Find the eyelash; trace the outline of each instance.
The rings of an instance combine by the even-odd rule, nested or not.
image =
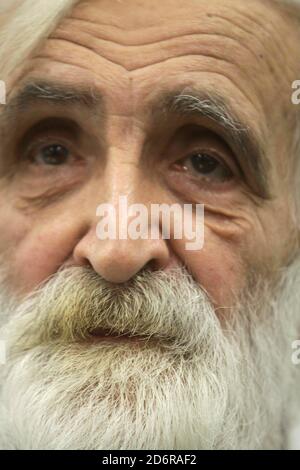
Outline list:
[[[184,162],[189,160],[196,156],[205,156],[216,162],[220,167],[221,169],[222,167],[226,173],[226,170],[229,178],[229,175],[231,179],[235,177],[235,172],[233,168],[231,167],[234,165],[229,165],[226,161],[225,163],[223,158],[222,158],[215,152],[210,149],[201,148],[198,148],[191,152],[190,152],[184,157],[176,161],[175,165],[178,169],[179,168],[184,166]],[[200,171],[199,173],[199,177],[201,175]]]
[[[30,162],[32,164],[36,164],[34,161],[34,155],[36,155],[44,149],[48,147],[55,146],[60,146],[67,149],[70,153],[75,159],[75,153],[72,149],[72,145],[64,139],[60,138],[52,138],[39,138],[30,143],[25,149],[23,153],[23,160]]]

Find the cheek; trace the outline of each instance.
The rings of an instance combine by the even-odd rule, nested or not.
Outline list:
[[[23,292],[29,292],[40,283],[56,271],[61,262],[62,257],[62,247],[59,239],[57,239],[55,231],[54,233],[45,232],[38,234],[32,233],[26,237],[18,248],[14,260],[13,267],[15,274],[14,278],[16,283],[16,289],[21,288]]]
[[[14,218],[10,218],[11,222],[5,231],[6,249],[8,254],[9,264],[9,276],[12,288],[23,293],[28,293],[39,284],[56,271],[65,261],[70,255],[76,235],[75,230],[65,222],[40,223],[35,226],[23,217],[19,215]]]
[[[0,241],[0,252],[1,256],[8,254],[9,257],[11,251],[13,255],[16,246],[20,243],[29,227],[25,225],[26,222],[20,215],[9,207],[0,206],[0,218],[1,222]]]
[[[173,249],[195,279],[201,287],[205,289],[216,307],[229,307],[234,303],[235,297],[242,289],[246,280],[244,268],[235,246],[231,245],[227,242],[211,235],[205,237],[204,245],[202,249],[198,251],[190,251],[186,250],[184,240],[177,240],[173,242]]]

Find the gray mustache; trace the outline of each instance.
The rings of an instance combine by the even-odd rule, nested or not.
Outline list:
[[[16,333],[19,337],[17,343],[19,348],[23,350],[52,342],[60,342],[69,343],[89,340],[98,331],[113,335],[125,335],[142,337],[146,340],[155,339],[162,343],[187,349],[193,342],[193,347],[205,336],[205,341],[209,340],[209,329],[207,332],[207,320],[210,316],[215,318],[215,313],[204,291],[195,282],[185,269],[177,268],[167,273],[160,271],[156,272],[146,271],[140,272],[129,282],[119,285],[110,283],[101,278],[90,267],[73,267],[60,270],[35,292],[26,299],[22,306],[22,317],[17,312]],[[205,311],[206,322],[200,316]]]

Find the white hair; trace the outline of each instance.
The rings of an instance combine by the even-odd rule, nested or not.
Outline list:
[[[29,57],[42,40],[48,37],[55,28],[59,22],[72,8],[79,0],[49,0],[16,0],[11,4],[7,5],[7,0],[0,0],[0,11],[4,17],[0,21],[0,71],[2,80],[7,81],[16,68],[23,62],[26,57]]]

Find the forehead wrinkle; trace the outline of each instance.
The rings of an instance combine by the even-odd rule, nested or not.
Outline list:
[[[116,57],[111,57],[111,52],[108,56],[104,50],[97,51],[97,41],[93,43],[92,40],[95,41],[95,37],[98,37],[100,41],[104,41],[99,44],[99,48],[101,49],[101,44],[105,45],[105,42],[111,44],[115,41],[111,39],[115,37],[115,29],[109,32],[109,41],[107,38],[103,38],[102,28],[103,24],[103,20],[100,21],[100,14],[94,22],[89,22],[89,24],[96,25],[96,28],[93,32],[94,38],[88,34],[81,42],[87,41],[86,47],[90,50],[96,50],[96,54],[102,54],[102,58],[109,60],[113,64],[123,67],[124,71],[131,72],[139,71],[143,69],[148,66],[155,65],[162,63],[167,61],[165,59],[161,60],[155,60],[151,59],[151,54],[148,54],[147,46],[142,54],[143,50],[139,51],[138,56],[135,52],[133,48],[132,52],[129,47],[128,50],[120,51],[118,49],[118,53]],[[238,71],[242,74],[247,78],[249,83],[249,72],[250,66],[246,66],[245,61],[238,60],[238,63],[233,64],[233,61],[237,62],[236,58],[239,54],[243,59],[244,53],[242,47],[247,51],[248,57],[248,62],[250,57],[249,54],[251,54],[251,59],[254,59],[257,66],[261,65],[260,62],[255,54],[252,49],[252,44],[255,39],[255,35],[252,35],[251,40],[249,43],[250,47],[248,46],[248,42],[239,40],[241,38],[233,38],[230,30],[227,28],[228,34],[224,36],[229,40],[235,41],[236,46],[240,49],[235,50],[240,52],[236,54],[232,51],[232,46],[229,44],[227,48],[229,59],[228,60],[225,53],[223,59],[216,51],[218,51],[218,46],[217,44],[215,53],[205,53],[205,51],[202,51],[202,57],[214,58],[221,61],[222,60],[230,65],[238,66]],[[76,20],[76,30],[78,30],[78,22],[85,31],[86,27],[86,21],[82,19],[84,26],[83,26],[78,16],[82,16],[82,12],[81,15],[77,10],[77,17],[74,18],[76,9],[71,13],[72,17],[67,19],[69,23],[63,23],[57,30],[54,34],[54,38],[61,34],[59,31],[63,31],[62,34],[66,34],[70,35],[69,41],[73,41],[73,43],[79,47],[82,47],[82,44],[77,44],[80,43],[80,38],[81,37],[77,38],[78,35],[68,31],[73,21]],[[246,16],[246,11],[244,10],[240,13],[234,9],[233,13],[227,8],[223,8],[222,13],[223,9],[230,19],[220,17],[223,15],[219,15],[223,24],[216,26],[214,23],[210,24],[209,29],[213,28],[217,31],[214,36],[218,37],[218,31],[221,28],[224,29],[224,25],[227,21],[232,26],[238,13]],[[206,28],[205,24],[210,21],[210,19],[199,14],[199,23],[198,30],[204,29]],[[127,30],[126,33],[127,34],[119,35],[119,38],[123,37],[122,42],[128,44],[128,38],[133,36]],[[182,38],[186,37],[187,40],[194,39],[189,35],[185,36],[180,33],[180,37],[177,36],[174,40],[176,43],[182,41]],[[237,70],[229,70],[227,74],[233,82],[235,76],[237,75]],[[184,54],[176,55],[176,51],[173,56],[175,60],[178,57],[188,57],[193,55],[187,51]],[[251,90],[247,91],[247,87],[245,85],[244,87],[248,100],[251,99]],[[261,101],[263,90],[257,90],[258,87],[256,85],[256,91],[259,96],[259,101]],[[201,50],[199,54],[198,49],[197,52],[193,57],[199,56],[199,61],[201,61]],[[165,43],[162,39],[157,42],[158,46]],[[115,47],[124,47],[124,45],[119,42]],[[147,31],[147,20],[145,18],[146,26],[142,32]],[[151,41],[150,48],[155,42],[155,38]],[[207,33],[207,37],[213,37],[212,33]],[[144,62],[142,64],[136,63],[138,59]],[[167,60],[170,58],[170,51],[165,51],[169,56]],[[149,33],[153,34],[154,30],[152,27]],[[198,34],[195,34],[195,39],[198,39]],[[214,43],[210,46],[211,50],[214,46]],[[214,18],[218,15],[214,14],[210,16],[213,16]],[[253,82],[251,86],[255,86],[254,85],[255,76]],[[222,66],[221,63],[217,66],[220,68]],[[158,30],[155,34],[161,34]],[[222,53],[222,49],[219,45],[219,49]],[[112,18],[115,17],[115,10],[113,16],[112,14]],[[170,45],[170,43],[166,42],[165,45]],[[165,35],[167,30],[165,28],[164,35]],[[184,25],[184,31],[186,31],[186,27]],[[222,35],[219,35],[220,39],[222,39]],[[149,62],[145,64],[145,59]],[[145,43],[144,39],[143,42],[140,46]],[[130,48],[135,46],[131,44]],[[127,60],[128,64],[123,62]],[[255,63],[251,60],[252,65]],[[126,59],[126,55],[130,56]],[[93,60],[92,55],[90,60]],[[205,21],[202,21],[204,17]],[[109,22],[105,23],[109,25]],[[240,31],[243,31],[242,27]],[[197,42],[201,42],[201,39]],[[107,48],[105,46],[103,49]],[[235,81],[235,85],[237,84]],[[160,50],[159,48],[156,49]],[[169,36],[169,30],[168,33]]]
[[[218,38],[233,42],[233,46],[227,44],[226,51],[220,47],[219,42],[215,45],[210,43],[201,45],[201,34],[185,35],[171,39],[155,41],[145,45],[132,44],[129,46],[115,42],[111,39],[103,39],[99,36],[96,42],[94,37],[89,33],[80,38],[74,32],[64,29],[61,36],[57,31],[48,41],[48,45],[51,49],[51,41],[68,41],[70,48],[73,44],[81,50],[88,51],[91,55],[91,64],[94,60],[92,55],[96,54],[95,57],[106,60],[113,64],[123,68],[127,72],[138,72],[148,67],[166,63],[168,60],[193,57],[199,57],[199,63],[201,66],[201,58],[215,59],[220,62],[217,66],[220,70],[222,62],[233,68],[231,71],[224,67],[224,73],[235,85],[240,87],[237,83],[235,78],[238,74],[243,76],[245,81],[249,82],[249,69],[248,62],[251,56],[251,63],[256,65],[257,70],[261,64],[255,52],[243,41],[228,34],[224,35],[216,33],[203,33],[202,36],[206,41],[210,37]],[[245,86],[244,86],[244,93],[251,102],[251,91]],[[187,39],[186,49],[183,53],[179,53],[185,45],[180,44],[183,38]],[[61,47],[53,45],[55,56],[59,55]],[[243,64],[244,50],[247,52],[248,56],[247,64]],[[132,47],[145,47],[144,53],[140,48],[137,55]],[[161,55],[158,60],[151,57],[158,52]],[[260,103],[262,97],[263,91],[258,91]],[[173,49],[178,43],[180,51]],[[231,53],[234,45],[236,53]],[[70,50],[69,56],[72,56],[72,49],[68,49]],[[156,46],[163,45],[163,49]],[[167,50],[172,46],[173,50]],[[255,86],[253,81],[251,86]],[[195,41],[190,42],[191,38]],[[155,46],[155,50],[151,51]],[[251,39],[254,39],[253,34]],[[150,47],[150,54],[148,48]]]
[[[75,8],[71,13],[69,17],[65,18],[61,26],[66,26],[69,22],[81,24],[81,30],[103,39],[111,39],[113,30],[113,36],[116,36],[116,42],[122,43],[128,45],[134,45],[136,39],[130,40],[131,37],[134,38],[143,30],[143,41],[146,36],[151,35],[150,44],[153,40],[153,37],[168,39],[175,37],[198,32],[207,33],[213,28],[224,29],[222,23],[217,25],[215,19],[217,18],[225,22],[229,22],[241,30],[245,32],[245,27],[244,25],[245,19],[252,27],[254,24],[256,33],[258,25],[263,33],[269,28],[270,17],[274,18],[277,13],[272,1],[269,5],[274,8],[266,10],[268,22],[261,21],[259,15],[251,16],[251,12],[241,6],[237,1],[232,8],[232,4],[223,6],[224,5],[212,5],[211,11],[205,4],[206,9],[201,8],[201,10],[194,7],[192,12],[188,7],[183,9],[181,5],[176,6],[173,11],[168,12],[168,16],[160,16],[154,24],[148,24],[151,14],[143,19],[143,26],[133,26],[130,28],[121,28],[113,21],[114,17],[119,18],[119,23],[126,21],[128,17],[125,12],[114,12],[108,16],[111,23],[102,21],[106,13],[104,9],[100,16],[95,15],[95,20],[91,21],[87,16],[83,14],[84,10],[80,7]],[[242,27],[235,19],[240,17],[243,22]],[[163,28],[168,25],[167,20],[172,22],[172,28]],[[253,33],[253,27],[246,32]],[[255,0],[252,4],[258,6]],[[273,28],[271,32],[277,31]],[[263,6],[259,3],[259,7]]]
[[[224,36],[236,40],[238,39],[227,32],[212,30],[212,28],[205,23],[190,24],[186,27],[180,23],[181,31],[172,29],[171,31],[165,32],[160,29],[156,30],[152,28],[149,32],[151,35],[148,40],[144,40],[147,35],[148,29],[146,26],[143,32],[143,41],[140,40],[140,35],[135,35],[136,31],[117,34],[109,28],[106,31],[102,29],[103,23],[98,24],[90,21],[87,28],[84,27],[86,21],[71,17],[64,20],[64,23],[58,26],[56,30],[50,35],[50,38],[64,37],[72,28],[90,37],[96,38],[104,42],[113,43],[121,47],[132,46],[149,46],[175,40],[186,38],[190,39],[199,35],[216,36]],[[253,33],[253,31],[247,31],[243,26],[239,25],[231,19],[228,19],[217,14],[213,14],[214,18],[218,18],[224,22],[228,22],[244,33]],[[214,23],[214,27],[220,29],[221,25]],[[76,26],[74,28],[74,22]]]
[[[245,28],[244,24],[246,20],[255,27],[255,37],[253,34],[253,28],[251,31],[253,39],[257,36],[258,42],[263,45],[264,50],[269,49],[268,57],[270,62],[268,65],[269,71],[274,73],[274,69],[278,64],[279,68],[278,73],[281,77],[282,64],[288,62],[289,58],[288,50],[289,50],[288,40],[291,36],[291,27],[293,23],[291,16],[285,13],[282,4],[274,2],[276,0],[265,0],[265,3],[269,5],[267,12],[267,21],[264,21],[258,13],[258,12],[252,9],[242,10],[240,5],[237,6],[236,11],[236,20],[240,20],[243,25],[239,27]],[[278,23],[280,23],[281,31],[280,36],[278,33]],[[232,17],[226,21],[233,22]],[[279,53],[281,56],[281,60],[279,60]],[[265,4],[261,6],[265,8]]]
[[[206,69],[200,71],[203,72],[214,73],[226,78],[231,82],[242,92],[249,102],[250,102],[254,105],[251,94],[245,86],[242,90],[241,84],[237,82],[236,77],[237,73],[237,65],[228,59],[219,56],[212,53],[187,53],[179,54],[142,65],[135,64],[130,67],[127,67],[122,63],[115,60],[110,57],[106,57],[103,53],[101,55],[93,50],[89,46],[87,49],[82,45],[75,42],[75,46],[84,49],[85,55],[83,60],[86,61],[86,69],[89,63],[93,64],[94,62],[93,56],[98,60],[102,60],[119,67],[124,71],[132,74],[135,79],[135,75],[147,68],[176,60],[188,60],[192,58],[199,58],[199,64],[203,58],[214,61],[215,61],[211,68],[212,70],[214,65],[216,69],[222,69],[222,73]],[[50,44],[47,56],[46,51],[38,54],[35,58],[49,60],[53,60],[57,62],[66,63],[75,66],[82,66],[82,58],[70,59],[71,55],[69,57],[65,62],[57,57],[57,54],[61,54],[62,48],[57,46],[54,50],[51,50],[51,46]],[[238,71],[246,80],[249,76],[240,68],[238,68]],[[65,41],[72,48],[72,42],[60,39],[51,39],[51,41]],[[231,72],[226,68],[221,65],[226,64],[231,68]],[[91,58],[87,59],[87,52],[91,54]],[[183,62],[182,69],[184,71],[185,64]],[[197,71],[196,66],[194,71]]]
[[[118,44],[120,47],[125,46],[144,46],[162,43],[173,39],[182,41],[182,38],[200,34],[227,36],[233,40],[241,39],[230,35],[227,26],[225,29],[223,22],[230,22],[235,25],[234,21],[230,21],[235,13],[225,8],[225,12],[230,16],[230,19],[224,18],[220,15],[213,13],[199,16],[199,23],[196,24],[195,15],[191,19],[189,14],[187,23],[181,20],[179,24],[177,17],[171,19],[173,23],[171,29],[160,27],[153,28],[148,26],[146,18],[143,29],[143,38],[141,42],[141,38],[140,27],[121,34],[117,28],[117,35],[115,30],[107,29],[105,33],[103,30],[103,19],[96,17],[94,21],[87,21],[87,18],[82,19],[82,8],[76,8],[71,12],[70,16],[63,21],[52,35],[52,37],[56,37],[60,35],[63,37],[73,28],[80,33],[85,33],[87,36],[112,43]],[[216,24],[215,19],[217,17],[221,20],[221,24]],[[151,38],[145,42],[145,36]],[[125,17],[121,15],[120,20],[124,20]],[[192,21],[193,25],[189,25]],[[85,25],[88,24],[88,29]],[[224,28],[226,32],[224,35]]]
[[[254,17],[243,5],[233,4],[222,6],[217,10],[216,5],[213,3],[211,8],[206,7],[203,12],[195,7],[195,3],[191,3],[193,6],[193,15],[191,19],[191,9],[186,8],[187,14],[180,5],[170,12],[171,15],[169,19],[173,25],[172,30],[178,30],[176,36],[182,38],[187,30],[186,24],[188,24],[188,31],[193,30],[198,33],[200,31],[204,32],[209,29],[224,29],[224,26],[227,22],[231,28],[228,32],[231,33],[232,29],[232,25],[245,32],[245,28],[238,24],[238,20],[242,21],[254,26],[251,30],[252,34],[251,41],[240,41],[240,38],[236,38],[240,48],[243,47],[247,48],[248,52],[254,54],[254,58],[256,62],[261,68],[264,62],[258,58],[261,48],[251,46],[256,43],[258,46],[265,46],[266,38],[271,45],[276,37],[276,22],[279,17],[279,11],[273,6],[273,2],[269,2],[268,8],[261,8],[263,5],[256,1],[253,1],[253,9],[263,17],[267,14],[268,21],[264,23],[257,13]],[[113,13],[103,11],[103,15],[98,13],[95,7],[95,21],[88,21],[87,10],[77,7],[72,11],[71,16],[66,20],[73,21],[82,22],[81,25],[85,31],[87,22],[89,26],[87,33],[90,33],[91,28],[93,36],[105,39],[118,38],[117,42],[130,45],[130,37],[136,38],[135,33],[142,29],[144,38],[145,35],[169,37],[170,33],[163,15],[158,27],[153,26],[152,16],[145,18],[145,26],[141,27],[123,28],[117,28],[115,18],[126,22],[126,10],[117,8],[113,8]],[[144,67],[144,65],[125,65],[125,70],[130,71]],[[282,41],[276,41],[279,51],[283,46]],[[224,24],[215,24],[215,18],[219,18]],[[272,73],[272,67],[268,60],[266,66]],[[266,31],[271,32],[271,37],[267,38]],[[261,38],[256,39],[258,28]],[[272,24],[269,28],[268,20],[272,18]],[[179,24],[178,20],[179,11],[181,20]],[[113,32],[109,28],[109,26],[114,26]],[[266,54],[266,48],[264,47],[262,53]],[[283,50],[283,59],[287,57]],[[122,64],[116,60],[117,63],[122,66]],[[200,23],[195,25],[196,21]],[[149,42],[153,43],[153,39]],[[122,33],[124,30],[126,34]]]
[[[140,34],[139,30],[133,30],[129,31],[118,27],[101,22],[99,24],[93,21],[83,20],[73,16],[64,19],[63,21],[51,35],[50,37],[55,37],[56,34],[65,33],[70,26],[76,25],[76,29],[100,39],[114,42],[125,45],[149,45],[178,38],[178,36],[183,37],[187,37],[199,34],[208,35],[212,34],[221,35],[224,33],[210,32],[212,26],[207,24],[207,17],[205,22],[196,22],[194,18],[186,23],[182,22],[178,23],[178,30],[175,23],[171,30],[166,31],[162,28],[154,27],[148,28],[146,25],[143,29],[143,43],[140,42]],[[234,26],[247,33],[253,32],[238,24],[230,18],[230,20],[215,13],[212,16],[225,22],[231,22]],[[144,39],[151,35],[151,39],[147,40]],[[214,27],[217,25],[214,21]]]
[[[169,58],[177,57],[177,50],[173,49],[178,45],[182,48],[187,46],[186,55],[197,52],[199,56],[204,55],[215,57],[217,53],[204,53],[203,48],[213,47],[215,44],[201,44],[201,39],[214,38],[219,38],[223,41],[232,41],[237,48],[244,48],[257,62],[257,55],[248,45],[241,42],[239,37],[234,36],[227,32],[210,31],[202,31],[199,24],[197,31],[190,33],[179,33],[175,36],[165,36],[162,38],[153,38],[147,42],[136,39],[135,41],[128,41],[127,36],[124,38],[105,37],[97,30],[91,33],[80,30],[75,31],[70,28],[69,29],[59,28],[52,34],[48,41],[54,40],[67,41],[80,47],[84,47],[109,60],[122,65],[127,70],[131,70],[139,66],[127,67],[116,59],[114,56],[120,53],[124,58],[124,54],[128,55],[127,59],[131,59],[135,48],[145,48],[144,54],[139,51],[139,56],[147,57],[151,53],[155,53],[157,48],[161,54],[163,46],[163,52],[168,54]],[[216,57],[222,60],[233,62],[226,58],[226,54],[224,53]],[[232,51],[232,45],[227,46],[227,50]],[[153,61],[149,61],[145,65],[153,64]],[[220,49],[216,43],[216,50]],[[199,47],[199,52],[195,49]]]

